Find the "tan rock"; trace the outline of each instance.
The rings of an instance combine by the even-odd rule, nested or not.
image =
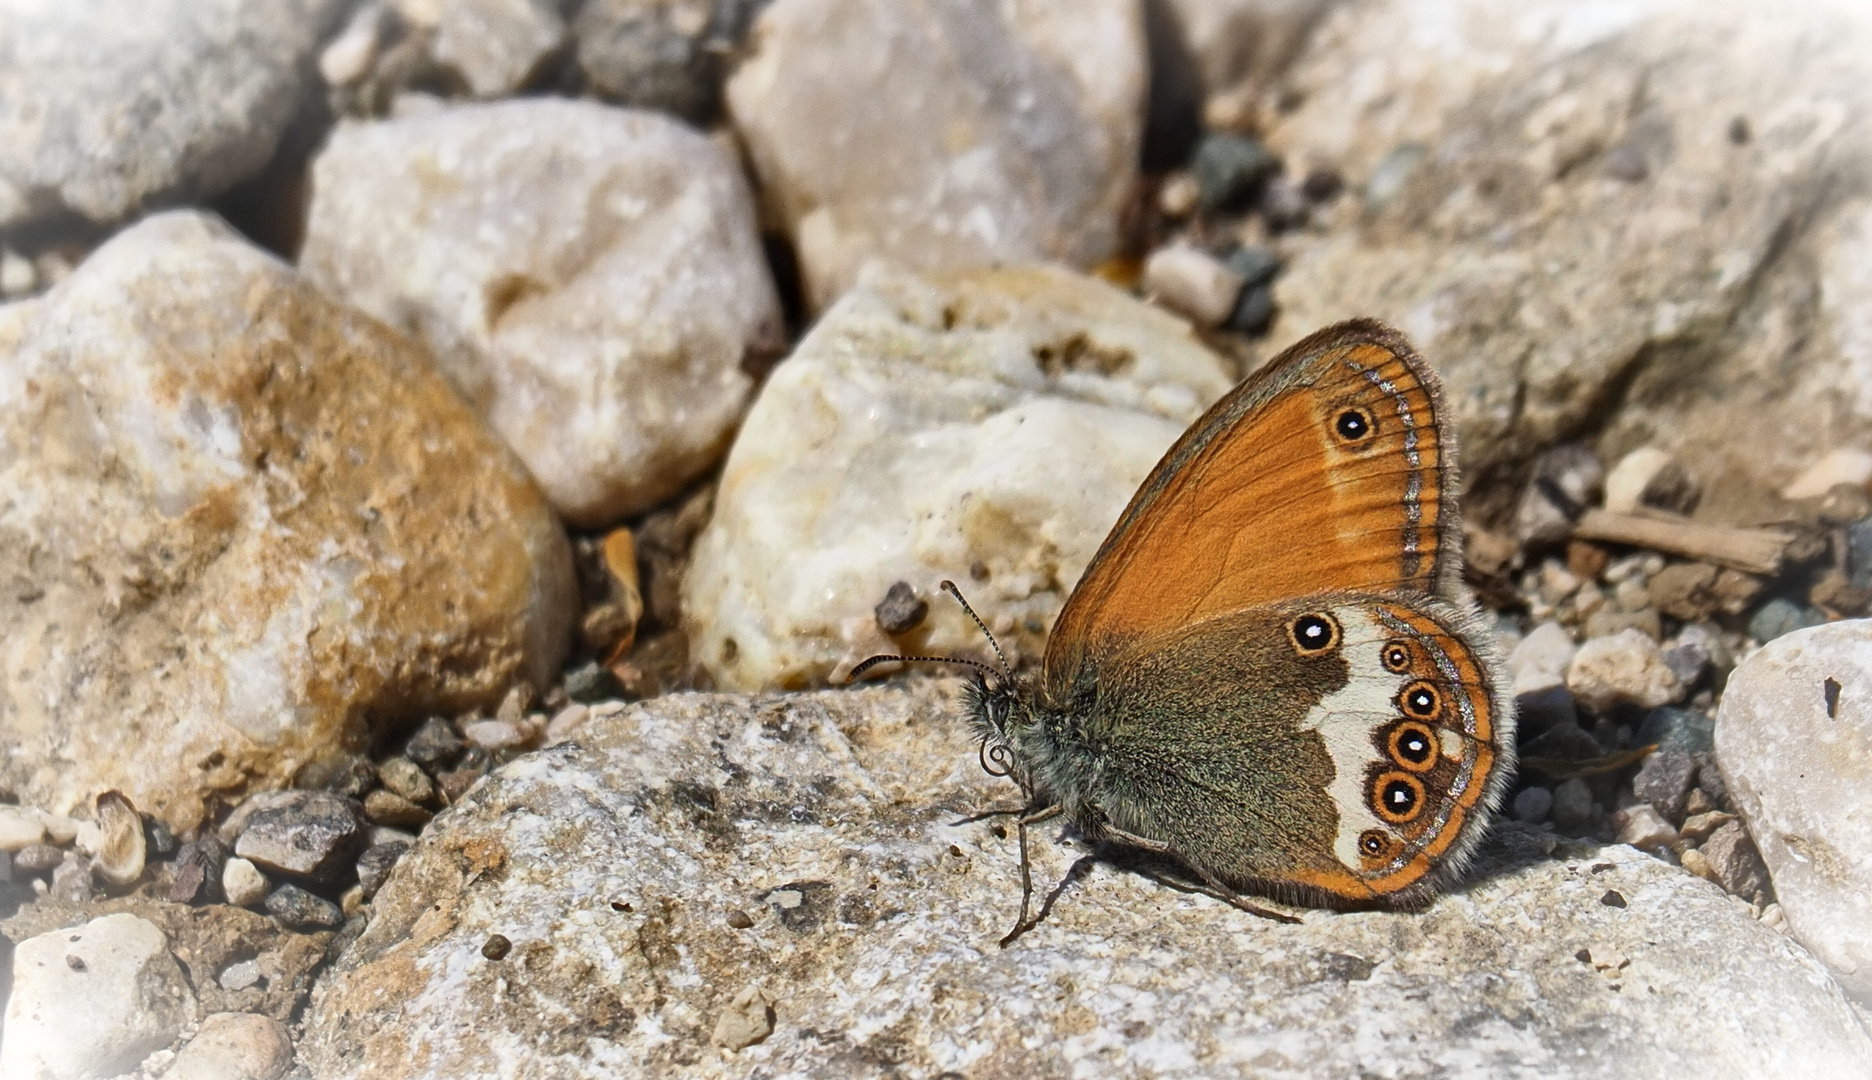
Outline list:
[[[314,193],[300,265],[323,288],[429,343],[442,369],[522,459],[564,517],[576,526],[600,527],[666,499],[720,458],[753,384],[742,362],[772,357],[783,340],[778,300],[756,231],[752,199],[735,162],[717,143],[667,117],[584,102],[533,99],[441,109],[406,119],[341,125],[314,165]]]
[[[164,1075],[167,1080],[278,1080],[292,1064],[293,1052],[289,1031],[284,1023],[266,1016],[248,1013],[216,1013],[204,1019],[195,1035],[179,1052],[173,1065]]]
[[[1116,252],[1120,212],[1136,172],[1147,83],[1140,5],[1128,0],[1047,0],[986,6],[942,0],[879,4],[861,0],[777,0],[760,15],[747,57],[727,86],[727,103],[777,217],[793,236],[811,305],[822,309],[853,285],[864,261],[882,255],[920,269],[943,270],[1050,259],[1088,267]]]
[[[372,738],[370,724],[493,702],[515,680],[549,680],[568,645],[573,585],[565,536],[520,463],[491,439],[408,341],[320,295],[290,270],[203,214],[180,212],[149,218],[97,250],[72,277],[35,302],[0,381],[0,565],[30,568],[31,590],[0,589],[0,723],[10,742],[0,781],[33,803],[61,812],[112,787],[181,831],[197,824],[212,793],[286,785],[301,767]]]

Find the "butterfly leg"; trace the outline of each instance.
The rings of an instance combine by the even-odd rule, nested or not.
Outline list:
[[[1019,917],[1016,926],[999,941],[1003,948],[1039,923],[1041,916],[1030,919],[1029,915],[1033,890],[1028,845],[1028,826],[1040,823],[1059,815],[1064,808],[1056,804],[1038,810],[1029,812],[1017,819],[1017,829],[1022,895]]]
[[[1183,856],[1170,844],[1130,833],[1107,824],[1102,831],[1105,837],[1153,853],[1169,857],[1195,872],[1209,888],[1196,890],[1224,902],[1241,911],[1277,922],[1296,924],[1302,922],[1299,918],[1256,905],[1216,878],[1198,863]],[[1164,884],[1170,884],[1163,879],[1153,874],[1145,874]]]

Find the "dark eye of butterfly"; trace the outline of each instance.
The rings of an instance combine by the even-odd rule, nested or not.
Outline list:
[[[1440,709],[1440,697],[1435,687],[1429,683],[1420,681],[1412,683],[1405,688],[1398,699],[1402,709],[1407,715],[1422,719],[1427,719],[1436,716]]]
[[[1382,662],[1386,669],[1394,673],[1401,673],[1409,669],[1411,657],[1408,647],[1403,642],[1393,641],[1386,644],[1383,649],[1382,656]]]
[[[1424,801],[1423,786],[1414,778],[1399,772],[1390,772],[1380,776],[1374,786],[1377,808],[1381,816],[1394,823],[1408,821],[1416,816]]]
[[[1373,427],[1370,416],[1361,410],[1349,408],[1341,412],[1335,422],[1335,429],[1341,438],[1349,442],[1359,442],[1371,434]]]
[[[1336,648],[1339,642],[1339,626],[1331,616],[1323,613],[1312,613],[1297,617],[1287,626],[1290,639],[1297,652],[1303,656],[1320,656]]]
[[[1392,733],[1388,742],[1391,755],[1395,761],[1414,771],[1421,771],[1434,762],[1437,744],[1434,733],[1422,724],[1408,722],[1398,726]]]

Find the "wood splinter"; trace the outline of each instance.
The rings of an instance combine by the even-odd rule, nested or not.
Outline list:
[[[1795,537],[1777,530],[1713,525],[1660,514],[1624,514],[1596,508],[1585,510],[1573,529],[1575,538],[1636,546],[1755,574],[1774,575],[1780,571],[1786,550]]]

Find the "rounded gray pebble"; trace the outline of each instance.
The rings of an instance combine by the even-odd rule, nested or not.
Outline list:
[[[1545,787],[1535,786],[1524,790],[1515,796],[1512,805],[1512,813],[1515,818],[1526,823],[1537,824],[1545,820],[1552,809],[1554,801],[1553,793]]]

